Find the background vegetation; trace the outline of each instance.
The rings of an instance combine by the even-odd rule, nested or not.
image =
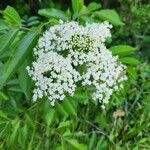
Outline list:
[[[0,149],[21,150],[85,150],[149,150],[150,148],[150,61],[150,0],[88,0],[84,2],[81,0],[60,0],[56,1],[48,0],[14,0],[16,1],[9,0],[0,2],[1,15],[0,18]],[[33,84],[27,74],[25,67],[31,63],[32,59],[32,49],[36,44],[38,38],[42,32],[52,25],[57,24],[59,19],[66,20],[64,21],[73,19],[81,22],[99,22],[106,20],[113,24],[112,35],[114,36],[107,43],[114,55],[119,55],[122,62],[128,65],[128,80],[122,93],[114,94],[106,110],[102,110],[99,105],[94,103],[89,99],[87,94],[81,90],[77,91],[73,98],[66,100],[62,103],[57,104],[54,108],[51,108],[47,100],[42,100],[35,103],[32,102],[32,90]]]

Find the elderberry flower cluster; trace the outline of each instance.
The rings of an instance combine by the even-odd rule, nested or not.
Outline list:
[[[40,54],[36,61],[32,63],[32,67],[27,67],[28,72],[29,74],[35,82],[35,86],[38,87],[34,89],[33,94],[34,92],[33,99],[35,102],[38,98],[42,98],[43,96],[47,96],[52,105],[54,105],[56,99],[63,100],[65,97],[65,93],[71,94],[72,96],[74,92],[76,87],[75,81],[76,83],[81,78],[79,73],[72,67],[70,59],[64,57],[60,55],[55,52],[50,52],[52,51],[45,53],[41,53],[40,51]]]
[[[29,76],[31,76],[35,83],[35,88],[33,92],[33,100],[35,101],[43,97],[47,97],[53,106],[56,100],[64,100],[67,94],[73,96],[77,86],[81,86],[85,87],[92,86],[96,89],[91,95],[93,100],[97,100],[101,103],[102,109],[107,104],[114,91],[116,91],[123,87],[122,81],[127,80],[126,73],[126,66],[120,63],[117,56],[113,56],[111,52],[106,48],[105,43],[107,38],[111,37],[110,30],[112,27],[108,22],[87,24],[84,26],[80,25],[76,22],[72,21],[73,22],[61,23],[52,27],[47,31],[43,35],[39,40],[36,48],[34,48],[34,53],[36,60],[33,62],[31,67],[28,66],[27,68]],[[84,66],[85,70],[86,71],[80,72],[80,68]]]
[[[101,45],[98,49],[94,51],[90,51],[87,53],[76,51],[71,51],[69,55],[67,56],[72,60],[72,64],[75,66],[80,66],[84,64],[85,64],[87,69],[85,73],[82,76],[82,82],[81,82],[83,86],[93,86],[97,89],[96,90],[92,95],[93,100],[97,100],[102,104],[102,108],[106,106],[104,105],[108,103],[110,98],[113,93],[113,91],[117,91],[118,89],[123,87],[123,85],[121,83],[122,81],[127,80],[125,73],[126,66],[122,65],[118,60],[118,58],[117,56],[113,56],[111,52],[103,45]]]
[[[77,24],[79,23],[77,22],[71,21],[73,22],[64,23],[56,25],[52,27],[47,31],[43,34],[43,35],[39,40],[38,45],[35,50],[36,51],[38,51],[42,49],[46,52],[49,51],[62,51],[66,50],[88,51],[94,51],[100,45],[105,42],[106,38],[111,37],[110,29],[112,26],[105,21],[104,23],[98,24],[97,23],[87,24],[85,26]]]

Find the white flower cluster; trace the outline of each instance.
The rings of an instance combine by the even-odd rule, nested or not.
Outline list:
[[[43,96],[47,96],[51,103],[51,105],[54,105],[55,100],[60,99],[58,100],[63,100],[65,97],[65,93],[67,94],[73,95],[76,87],[75,81],[76,83],[81,78],[79,73],[72,67],[71,62],[68,58],[65,58],[55,52],[50,52],[52,51],[45,53],[40,53],[39,57],[37,58],[36,62],[33,62],[32,67],[33,68],[27,67],[27,69],[29,74],[35,82],[36,87],[34,90],[33,100],[35,101],[39,98],[42,98]]]
[[[90,51],[94,51],[100,45],[105,42],[106,38],[111,37],[110,29],[112,26],[105,21],[104,23],[98,24],[96,23],[88,24],[85,26],[80,25],[76,22],[72,21],[73,22],[59,24],[52,27],[47,31],[44,34],[39,40],[38,45],[36,49],[38,51],[42,49],[46,52],[49,51],[60,51],[67,50]]]
[[[87,24],[84,26],[72,21],[67,23],[61,23],[52,27],[47,31],[44,34],[39,40],[37,47],[34,50],[34,54],[36,57],[36,61],[32,63],[32,67],[27,67],[28,72],[29,74],[35,82],[35,86],[33,98],[34,101],[45,96],[49,99],[53,106],[56,100],[63,100],[67,94],[72,95],[73,97],[78,82],[80,82],[82,86],[94,86],[96,90],[91,96],[94,100],[98,100],[103,108],[105,107],[114,91],[119,90],[122,86],[121,82],[127,79],[125,72],[126,67],[119,62],[117,56],[113,56],[111,52],[107,49],[104,43],[108,37],[111,37],[110,29],[111,25],[107,22],[99,24],[97,23]],[[79,68],[83,65],[85,65],[86,71],[80,74]]]
[[[101,45],[98,50],[93,51],[89,51],[89,52],[85,54],[84,52],[72,51],[71,52],[68,56],[72,61],[72,64],[75,66],[79,66],[85,64],[87,69],[85,73],[82,76],[82,85],[85,86],[87,85],[96,87],[96,92],[94,92],[92,96],[94,100],[98,100],[102,105],[102,107],[105,107],[105,104],[107,104],[113,92],[113,91],[117,91],[118,89],[123,87],[123,85],[121,83],[122,81],[127,80],[125,73],[126,66],[125,66],[118,62],[118,58],[117,56],[113,56],[111,52],[103,45]]]

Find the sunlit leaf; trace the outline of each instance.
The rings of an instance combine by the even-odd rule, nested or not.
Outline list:
[[[83,144],[81,144],[75,139],[69,139],[67,140],[69,144],[70,144],[75,148],[78,150],[87,150],[87,146]]]
[[[84,3],[84,1],[82,0],[72,0],[72,8],[74,13],[77,14],[79,13]]]
[[[115,10],[111,9],[105,9],[103,10],[98,11],[94,13],[93,12],[93,16],[95,16],[99,18],[100,18],[100,19],[105,21],[106,20],[112,24],[115,25],[124,25],[124,24],[121,20],[118,14]]]
[[[109,49],[111,50],[113,55],[125,56],[130,54],[134,52],[135,50],[136,49],[128,45],[116,45],[118,46],[114,46]]]
[[[39,15],[49,18],[53,17],[59,19],[66,21],[68,21],[68,17],[63,11],[52,8],[53,9],[40,9],[38,12]]]
[[[125,58],[120,58],[120,61],[125,64],[134,65],[136,65],[140,63],[141,62],[137,59],[132,57],[123,57]]]
[[[15,25],[20,25],[21,23],[21,19],[18,13],[13,7],[9,6],[8,5],[4,11],[2,11],[2,13],[4,16],[4,17],[8,23]]]
[[[100,3],[92,2],[87,6],[89,7],[87,7],[89,11],[94,11],[100,8],[101,8],[101,4]]]
[[[66,122],[61,122],[58,127],[58,129],[70,127],[68,126],[71,126],[72,122],[70,121],[64,121]]]
[[[18,29],[12,29],[10,30],[4,34],[0,36],[0,44],[1,42],[0,47],[0,55],[4,53],[2,52],[8,51],[8,49],[11,44],[14,40],[16,35],[17,35],[18,31]]]

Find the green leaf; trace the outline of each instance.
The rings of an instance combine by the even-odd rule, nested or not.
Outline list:
[[[38,12],[39,15],[49,18],[53,17],[59,19],[66,21],[68,21],[68,16],[62,11],[57,9],[51,8],[53,9],[40,9]]]
[[[26,25],[30,27],[31,26],[36,26],[41,23],[40,22],[39,20],[35,20],[35,21],[30,22]]]
[[[0,91],[0,98],[2,98],[4,100],[8,100],[8,96],[4,93]]]
[[[60,150],[66,150],[67,148],[65,147],[67,147],[65,142],[62,138],[61,143],[61,145]],[[57,150],[59,150],[58,148]]]
[[[96,133],[93,133],[90,139],[89,144],[89,149],[95,148],[94,147],[96,140]]]
[[[125,58],[120,58],[120,61],[125,64],[134,65],[136,65],[140,63],[138,59],[131,57],[123,57]]]
[[[10,96],[10,104],[12,108],[14,113],[19,112],[18,110],[19,110],[17,102],[18,101],[14,98],[16,97]]]
[[[111,50],[113,55],[125,56],[130,54],[134,52],[135,50],[136,49],[128,45],[116,45],[118,46],[114,46],[109,49]]]
[[[72,0],[72,7],[74,14],[78,14],[83,6],[84,5],[84,1],[82,0]]]
[[[0,117],[7,119],[8,119],[6,114],[1,110],[0,111]]]
[[[28,136],[28,128],[26,122],[23,127],[20,127],[20,129],[18,133],[19,134],[18,141],[21,146],[25,148],[26,147],[26,143]]]
[[[28,21],[27,26],[34,26],[40,24],[39,17],[37,16],[34,16],[30,17],[27,21],[27,23]]]
[[[80,103],[87,104],[89,100],[89,98],[86,92],[78,91],[76,91],[72,98],[76,101],[78,101]]]
[[[64,138],[68,137],[67,138],[70,137],[74,136],[75,134],[70,131],[70,128],[64,128],[65,130],[64,134],[63,132],[63,137],[66,137]],[[68,127],[69,127],[69,126],[68,125]]]
[[[20,87],[20,85],[12,85],[14,86],[9,86],[7,90],[9,91],[22,93],[23,91]]]
[[[67,17],[68,15],[69,21],[71,18],[72,13],[69,7],[66,12]]]
[[[28,19],[28,23],[34,21],[38,20],[40,18],[37,16],[32,16]]]
[[[20,128],[20,123],[19,119],[15,119],[17,120],[13,120],[12,125],[12,133],[9,138],[9,144],[10,146],[14,144],[16,140],[18,134],[19,126]]]
[[[13,7],[9,6],[8,5],[4,11],[2,11],[2,13],[4,16],[4,17],[8,23],[15,25],[20,25],[21,23],[21,19],[18,13]]]
[[[80,131],[76,132],[74,132],[73,135],[77,137],[82,137],[86,134],[84,132]]]
[[[26,123],[22,129],[22,141],[24,144],[24,146],[27,139],[28,135],[27,137],[28,133],[28,128]]]
[[[19,30],[17,29],[13,29],[11,30],[10,30],[6,33],[0,37],[0,55],[4,53],[7,49],[8,50],[9,47],[14,40],[16,35],[17,35],[17,34]]]
[[[8,25],[4,20],[5,19],[0,19],[0,31],[7,29],[8,29],[9,26]]]
[[[31,91],[32,81],[27,72],[26,67],[28,63],[26,61],[19,69],[18,74],[19,84],[27,99],[29,100],[31,97]]]
[[[13,80],[9,80],[6,85],[10,86],[13,85],[18,85],[19,84],[19,80],[17,79],[11,79]]]
[[[101,4],[100,3],[92,2],[87,6],[89,7],[87,7],[89,11],[94,11],[99,9],[100,7],[101,9]]]
[[[108,144],[106,140],[103,136],[101,136],[98,141],[97,144],[96,149],[95,147],[96,150],[105,149],[103,150],[108,149]]]
[[[86,6],[83,5],[81,9],[80,8],[79,16],[83,16],[84,15],[89,14],[89,11]]]
[[[93,16],[99,17],[101,19],[105,21],[106,19],[108,21],[114,25],[124,25],[124,24],[121,20],[118,14],[115,10],[111,9],[104,9],[106,10],[101,10],[94,13],[93,12]]]
[[[127,69],[129,75],[135,80],[137,77],[137,71],[135,67],[128,66]]]
[[[34,128],[34,119],[32,117],[34,116],[28,113],[25,113],[25,120],[28,126],[32,126],[30,127]]]
[[[141,141],[140,139],[138,143],[141,143],[139,144],[143,143],[147,143],[148,139],[149,138],[142,138]]]
[[[55,25],[59,24],[59,20],[55,18],[50,18],[48,22],[48,25],[52,26]]]
[[[60,103],[59,105],[59,102],[56,102],[56,107],[57,109],[56,110],[62,115],[68,117],[68,113],[67,112],[63,107]]]
[[[77,113],[75,107],[72,103],[70,98],[65,98],[65,99],[61,105],[62,105],[65,110],[68,114],[73,116],[77,116]]]
[[[28,32],[23,38],[20,42],[18,48],[15,52],[15,53],[7,62],[4,66],[2,72],[2,73],[0,77],[0,88],[2,88],[5,84],[8,79],[12,76],[12,74],[16,72],[16,71],[24,62],[29,53],[31,53],[32,48],[36,45],[35,44],[37,38],[38,32],[36,31],[31,31],[33,32]]]
[[[94,21],[91,17],[87,16],[81,16],[81,20],[82,20],[86,23],[93,23]]]
[[[60,123],[58,127],[58,129],[65,128],[69,128],[67,127],[71,126],[72,122],[70,121],[65,121],[64,123],[64,121]]]
[[[95,118],[95,122],[99,124],[99,127],[100,125],[102,129],[104,129],[108,127],[108,124],[107,119],[105,115],[101,113],[98,113]]]
[[[54,120],[55,114],[55,110],[50,108],[48,112],[46,114],[44,118],[45,121],[48,126],[50,126]]]
[[[83,144],[81,144],[75,139],[67,139],[68,143],[72,145],[72,146],[78,150],[87,150],[87,146]]]

